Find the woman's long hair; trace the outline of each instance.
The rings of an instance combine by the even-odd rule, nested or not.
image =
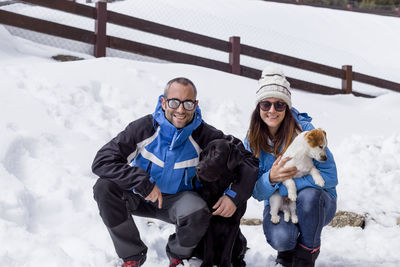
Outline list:
[[[247,138],[252,152],[254,156],[258,158],[260,155],[261,149],[266,152],[274,154],[277,157],[283,154],[291,143],[297,134],[297,132],[301,132],[301,128],[296,122],[293,116],[291,111],[287,105],[286,108],[285,116],[277,132],[273,138],[266,123],[261,119],[260,112],[260,108],[259,103],[253,112],[251,117],[250,126],[247,134]],[[269,145],[267,140],[272,140],[273,146]],[[283,144],[282,151],[280,149]]]

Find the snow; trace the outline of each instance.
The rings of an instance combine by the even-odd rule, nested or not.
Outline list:
[[[257,81],[191,65],[142,62],[110,57],[97,59],[90,56],[42,45],[10,35],[0,24],[0,193],[0,266],[119,266],[121,262],[116,255],[111,241],[98,213],[97,205],[93,199],[92,187],[97,178],[90,170],[91,163],[97,150],[133,120],[152,112],[166,82],[176,76],[187,76],[198,86],[198,97],[205,121],[241,139],[245,137],[254,103]],[[396,223],[400,215],[400,151],[400,94],[375,88],[379,96],[373,99],[360,98],[349,95],[326,96],[292,90],[292,101],[297,109],[312,116],[314,125],[325,129],[328,134],[329,146],[335,157],[339,173],[338,198],[338,209],[350,211],[368,215],[365,229],[348,227],[342,228],[325,227],[322,236],[322,247],[317,266],[400,266],[400,226]],[[271,19],[271,27],[287,39],[271,39],[273,51],[295,55],[299,53],[297,44],[313,43],[315,61],[338,66],[335,56],[344,51],[340,56],[347,60],[361,63],[355,67],[371,72],[385,73],[387,79],[399,82],[399,35],[394,33],[399,27],[400,19],[315,8],[250,1],[219,0],[208,3],[212,8],[195,1],[148,1],[135,10],[144,16],[152,14],[161,20],[166,18],[165,11],[187,14],[181,18],[185,21],[197,14],[203,33],[209,30],[222,39],[231,34],[246,37],[245,28],[263,35],[263,26],[255,19],[263,14],[275,14]],[[149,248],[148,258],[144,266],[168,266],[165,247],[169,235],[175,231],[173,225],[147,218],[135,218],[143,239]],[[266,243],[261,226],[242,226],[242,230],[248,240],[247,265],[253,267],[274,266],[275,251]],[[349,43],[377,45],[381,48],[366,53],[363,45],[351,50],[346,43],[341,41],[347,25],[337,23],[351,19],[356,24],[361,21],[371,26],[347,36]],[[250,199],[245,218],[262,218],[263,203]],[[218,33],[218,27],[206,23],[222,20],[237,24],[238,33]],[[61,63],[52,60],[51,56],[61,53],[83,57],[87,60]],[[299,15],[299,25],[293,28],[284,23],[279,24],[279,13],[286,17]],[[108,4],[111,9],[125,8],[127,3]],[[200,265],[199,261],[191,260],[186,265],[195,267]],[[152,5],[159,8],[152,13],[144,8]],[[315,22],[315,15],[325,25],[320,27]],[[178,23],[179,17],[170,16],[172,23]],[[291,72],[292,68],[283,67],[284,72]],[[298,29],[311,28],[307,33]],[[326,46],[326,39],[333,44]],[[336,26],[330,30],[329,23]]]

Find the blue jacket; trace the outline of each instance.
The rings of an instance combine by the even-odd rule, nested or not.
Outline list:
[[[152,115],[157,125],[156,131],[153,135],[142,141],[138,145],[138,149],[135,156],[131,160],[130,165],[139,167],[147,172],[163,193],[173,194],[178,192],[192,189],[190,178],[195,175],[195,166],[198,164],[199,158],[198,156],[201,150],[197,143],[191,137],[192,132],[201,124],[202,120],[200,108],[196,108],[193,121],[182,129],[178,129],[165,118],[161,105],[161,95],[155,111]]]
[[[269,205],[269,199],[274,192],[278,189],[281,196],[287,196],[287,189],[285,185],[280,183],[271,186],[269,179],[270,170],[276,158],[273,154],[265,152],[261,150],[259,161],[259,170],[258,179],[255,185],[253,193],[254,198],[260,201],[264,200],[264,206]],[[336,187],[338,183],[336,165],[332,154],[328,148],[326,148],[328,160],[324,162],[320,162],[313,160],[314,164],[326,182],[323,189],[331,195],[335,199],[337,198]],[[292,113],[296,121],[301,127],[302,131],[308,131],[314,129],[314,127],[311,123],[312,118],[306,113],[300,113],[294,108],[292,108]],[[298,191],[299,191],[307,187],[321,188],[315,184],[311,175],[306,175],[302,177],[294,179]],[[250,149],[247,139],[245,141],[245,145],[248,150]]]
[[[124,190],[131,190],[145,198],[152,190],[155,184],[159,187],[162,193],[172,194],[187,190],[193,190],[191,181],[195,174],[195,167],[198,163],[200,153],[212,139],[230,138],[202,120],[200,108],[196,108],[193,121],[183,128],[178,129],[166,119],[162,108],[160,95],[155,112],[130,123],[126,128],[97,152],[91,170],[101,178],[111,180]],[[235,204],[246,201],[251,196],[258,173],[258,160],[248,151],[244,147],[239,139],[234,138],[234,142],[242,153],[242,164],[240,164],[240,177],[232,184],[231,189],[235,194],[230,196]]]

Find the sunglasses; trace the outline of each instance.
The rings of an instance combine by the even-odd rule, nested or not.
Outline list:
[[[277,112],[281,112],[285,110],[287,105],[285,102],[277,101],[278,102],[263,101],[259,103],[261,110],[265,111],[269,111],[272,105],[274,106],[274,108]]]
[[[169,108],[173,109],[177,109],[181,104],[183,104],[183,108],[188,111],[192,111],[195,107],[196,103],[196,101],[189,100],[179,101],[181,100],[174,98],[170,98],[172,99],[166,99],[167,103]]]

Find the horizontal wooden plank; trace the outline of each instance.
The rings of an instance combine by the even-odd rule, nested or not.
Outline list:
[[[241,49],[241,54],[256,58],[265,60],[277,63],[310,71],[342,79],[345,77],[344,71],[342,69],[336,68],[321,64],[310,61],[297,58],[281,54],[251,46],[242,44]]]
[[[312,83],[297,79],[288,77],[286,77],[289,82],[291,86],[291,88],[307,91],[315,93],[332,95],[336,94],[340,94],[343,92],[339,89],[335,88]],[[242,76],[248,77],[249,78],[258,79],[261,77],[262,71],[260,70],[244,66],[241,66],[242,72]]]
[[[34,31],[56,36],[87,43],[91,44],[95,44],[95,34],[89,31],[77,28],[56,23],[18,14],[4,10],[0,10],[0,23],[21,28]]]
[[[382,79],[371,76],[356,72],[353,72],[353,80],[367,84],[373,85],[378,87],[387,89],[392,90],[398,92],[400,92],[400,84],[398,83]]]
[[[304,81],[300,80],[294,78],[286,77],[290,84],[291,84],[291,88],[293,88],[306,91],[315,93],[332,95],[336,94],[340,94],[343,92],[339,89],[338,89],[331,87],[321,85]],[[242,76],[249,77],[247,78],[259,79],[261,76],[262,71],[252,68],[244,66],[241,66],[242,72]]]
[[[290,84],[292,88],[293,88],[314,93],[322,94],[326,95],[330,95],[343,94],[342,90],[335,88],[327,86],[317,84],[289,77],[286,77]]]
[[[343,93],[341,89],[326,86],[313,83],[304,81],[298,79],[287,77],[287,78],[290,83],[292,88],[309,92],[328,95],[332,95],[341,94]],[[257,69],[252,68],[245,66],[241,66],[241,75],[250,78],[259,80],[258,79],[261,77],[262,71]],[[355,92],[352,93],[357,96],[368,97],[368,98],[375,97],[366,94]]]
[[[376,96],[374,96],[358,92],[354,91],[352,91],[352,93],[353,95],[367,98],[376,98]]]
[[[127,40],[112,36],[108,36],[107,46],[111,48],[134,53],[142,55],[156,58],[168,61],[177,63],[190,64],[209,68],[226,72],[230,72],[230,65],[226,63],[192,55],[171,50],[149,45]]]
[[[91,7],[86,5],[64,0],[23,0],[23,3],[24,2],[45,7],[62,11],[74,14],[91,18],[96,18],[96,12],[94,7]]]
[[[317,3],[304,3],[303,1],[289,0],[265,0],[263,1],[291,4],[308,6],[326,8],[337,10],[341,10],[354,12],[371,14],[389,16],[399,17],[399,14],[394,10],[386,10],[374,9],[362,8],[352,7],[350,8],[346,6],[347,7],[339,6],[335,6]]]
[[[254,79],[260,79],[262,72],[261,70],[256,69],[249,67],[241,65],[241,76],[242,76]]]
[[[108,11],[108,22],[111,23],[123,26],[142,31],[162,36],[173,39],[179,40],[190,43],[226,52],[231,52],[230,43],[226,41],[187,31],[157,23],[122,14],[117,13],[112,11]]]

